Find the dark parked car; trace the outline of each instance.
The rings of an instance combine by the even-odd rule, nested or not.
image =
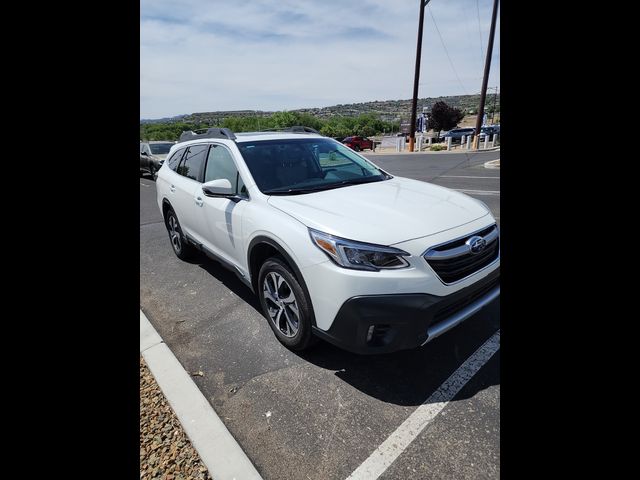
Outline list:
[[[487,126],[481,127],[480,139],[483,139],[485,135],[489,135],[490,140],[491,136],[495,134],[499,135],[500,133],[500,125],[490,125],[492,126]]]
[[[170,149],[175,143],[171,141],[152,141],[148,142],[140,142],[140,174],[141,176],[146,172],[153,176],[161,167]]]
[[[457,141],[461,141],[462,137],[465,136],[473,135],[476,129],[473,128],[456,128],[446,132],[443,136],[444,139],[451,138],[452,142]]]
[[[358,151],[366,149],[373,149],[373,141],[365,137],[357,136],[351,136],[345,138],[342,143],[355,151]]]

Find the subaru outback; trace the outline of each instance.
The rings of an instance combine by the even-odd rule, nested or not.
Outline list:
[[[279,341],[292,350],[303,350],[319,337],[355,353],[383,353],[422,346],[476,313],[500,295],[500,251],[498,226],[486,205],[464,194],[421,181],[394,176],[342,144],[307,127],[292,127],[288,131],[235,133],[227,129],[211,128],[201,133],[184,131],[157,174],[157,204],[163,215],[172,249],[181,260],[200,250],[230,268],[258,296],[264,316]]]

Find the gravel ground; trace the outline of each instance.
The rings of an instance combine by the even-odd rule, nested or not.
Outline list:
[[[158,479],[169,480],[211,480],[212,478],[191,444],[182,427],[141,356],[140,361],[140,480]]]

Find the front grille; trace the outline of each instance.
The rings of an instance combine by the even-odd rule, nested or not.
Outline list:
[[[499,236],[497,227],[495,224],[480,231],[429,249],[424,255],[424,258],[443,282],[449,284],[459,281],[475,273],[495,261],[499,255]],[[473,253],[467,242],[471,237],[482,237],[486,242],[484,249],[477,253]]]

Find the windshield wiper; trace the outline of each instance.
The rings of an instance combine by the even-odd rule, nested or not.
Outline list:
[[[263,191],[264,194],[271,195],[289,195],[310,193],[333,189],[345,186],[376,182],[392,178],[391,176],[380,178],[376,177],[374,178],[368,177],[364,179],[349,179],[334,183],[316,186],[317,187],[301,188],[291,188],[287,187],[281,188],[277,188]]]
[[[288,195],[309,193],[318,191],[323,189],[321,188],[290,188],[277,188],[268,190],[264,190],[263,193],[267,195]]]
[[[381,178],[377,177],[370,178],[372,177],[360,178],[361,179],[356,178],[352,179],[344,180],[335,184],[331,184],[331,186],[342,186],[362,184],[366,183],[370,183],[384,180],[386,177]]]

